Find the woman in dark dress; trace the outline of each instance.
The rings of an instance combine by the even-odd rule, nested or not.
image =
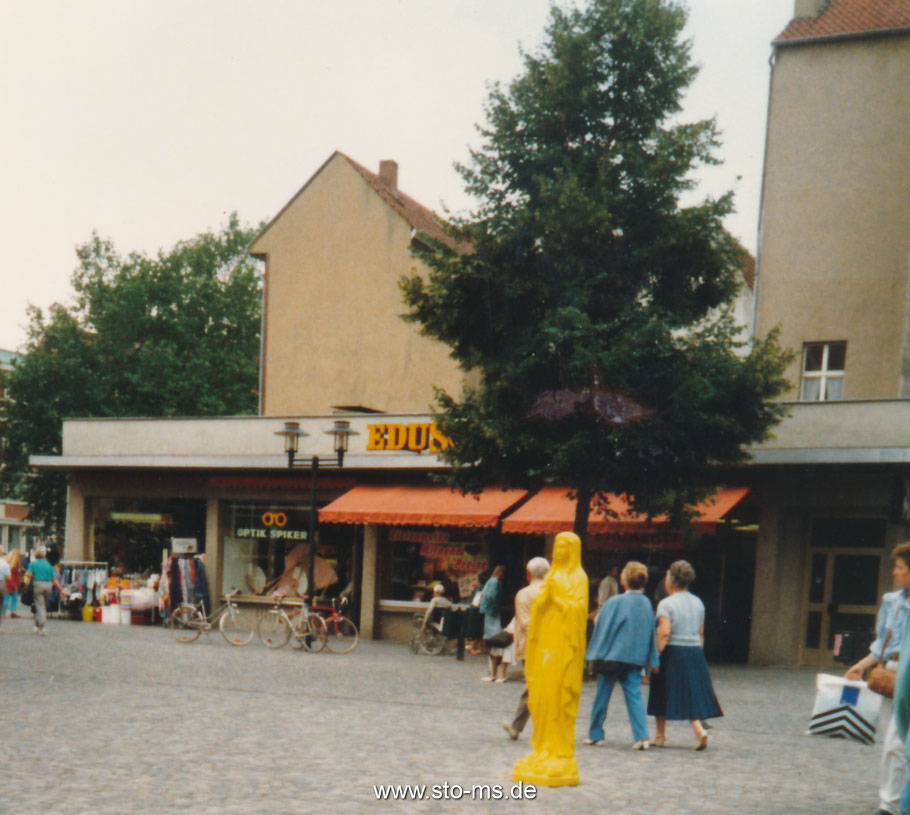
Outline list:
[[[660,668],[652,674],[648,704],[648,714],[656,717],[656,737],[650,741],[653,746],[662,747],[666,739],[666,720],[687,720],[691,723],[696,739],[696,750],[705,750],[708,744],[708,735],[701,720],[723,716],[715,695],[703,651],[704,635],[704,606],[701,600],[690,593],[687,588],[695,578],[695,571],[687,561],[679,560],[671,564],[665,579],[668,596],[657,605],[657,648],[660,654]]]

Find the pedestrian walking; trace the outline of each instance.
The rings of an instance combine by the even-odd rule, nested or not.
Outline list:
[[[641,692],[641,671],[644,666],[655,667],[659,664],[653,609],[650,600],[643,594],[648,577],[647,567],[639,562],[628,562],[619,577],[624,593],[613,596],[605,602],[596,619],[594,630],[585,657],[591,664],[597,677],[597,687],[591,711],[588,736],[583,743],[590,745],[600,744],[604,738],[603,726],[614,684],[618,681],[622,687],[633,736],[632,750],[647,750],[649,745],[645,710]]]
[[[481,595],[479,609],[484,619],[483,639],[487,640],[499,633],[502,629],[500,610],[502,591],[502,579],[505,573],[504,566],[498,565],[493,570],[491,575],[484,585]],[[490,671],[487,676],[481,677],[485,681],[495,681],[502,656],[502,648],[497,648],[489,649]]]
[[[35,551],[34,556],[27,569],[24,580],[27,585],[31,585],[34,596],[35,620],[34,632],[38,635],[46,636],[46,603],[55,585],[63,597],[63,590],[53,566],[46,560],[47,550],[43,545],[39,545]]]
[[[904,747],[904,757],[906,762],[910,757],[906,752],[910,748],[907,744],[907,737],[910,730],[910,669],[910,626],[904,625],[900,646],[901,656],[898,661],[897,676],[894,689],[893,720],[897,736]],[[910,775],[906,774],[902,777],[903,783],[902,791],[899,797],[899,815],[910,815]]]
[[[666,742],[666,720],[690,720],[696,739],[696,751],[705,750],[708,745],[708,735],[702,720],[723,716],[716,698],[703,651],[704,637],[704,605],[700,599],[689,592],[688,588],[695,578],[695,570],[687,561],[679,560],[671,564],[665,578],[668,596],[659,603],[657,609],[657,649],[660,654],[660,667],[652,673],[647,713],[656,717],[656,736],[650,743],[661,748]]]
[[[11,576],[11,570],[9,564],[4,555],[2,548],[0,548],[0,610],[6,605],[6,593],[8,589],[8,582]],[[0,613],[0,620],[2,620],[2,613]]]
[[[527,635],[531,614],[531,607],[534,599],[537,595],[549,570],[549,563],[544,557],[535,557],[528,561],[526,568],[527,586],[517,592],[515,600],[515,614],[512,625],[514,656],[514,665],[524,660]],[[528,691],[526,683],[512,722],[505,721],[501,724],[512,740],[517,740],[526,725],[530,715],[528,707]]]
[[[847,670],[846,679],[861,679],[865,671],[879,662],[885,662],[886,668],[897,669],[899,657],[902,653],[902,641],[910,608],[910,541],[896,545],[891,553],[895,590],[884,594],[876,622],[876,638],[870,646],[870,653]],[[892,715],[884,738],[879,780],[879,808],[875,815],[897,815],[900,809],[901,793],[906,781],[908,765],[905,753],[904,739],[898,731],[897,715]],[[890,708],[892,704],[885,698],[883,707]]]
[[[24,553],[18,550],[14,550],[6,555],[5,559],[10,568],[10,575],[6,581],[6,594],[2,606],[2,611],[0,611],[0,615],[7,617],[16,618],[19,616],[16,611],[18,600],[18,590],[22,575],[22,564],[24,557]]]

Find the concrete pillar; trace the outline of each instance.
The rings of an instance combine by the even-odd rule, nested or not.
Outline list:
[[[749,662],[753,664],[797,664],[799,659],[799,642],[803,626],[801,617],[804,588],[804,546],[802,532],[802,513],[793,507],[781,510],[773,506],[764,505],[761,510],[757,542]]]
[[[365,639],[374,639],[378,633],[376,624],[378,600],[378,527],[374,525],[365,525],[363,536],[363,551],[361,581],[360,636]]]
[[[63,560],[89,560],[86,543],[86,526],[85,497],[77,477],[72,475],[68,481],[67,492],[66,525],[63,552]]]
[[[223,557],[223,541],[220,534],[219,519],[219,501],[215,498],[209,498],[206,502],[205,544],[206,548],[205,567],[206,578],[208,582],[213,608],[217,608],[220,603],[219,599],[222,595]]]

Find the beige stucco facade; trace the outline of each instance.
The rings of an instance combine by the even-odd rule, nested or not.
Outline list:
[[[369,183],[358,166],[338,152],[332,156],[252,244],[251,253],[266,260],[266,278],[263,389],[263,415],[326,413],[337,407],[363,407],[384,412],[427,411],[433,400],[435,385],[460,394],[462,376],[445,346],[420,335],[417,328],[399,318],[405,309],[397,282],[420,264],[410,253],[413,226]],[[393,185],[388,194],[399,194]]]
[[[847,341],[845,399],[910,396],[910,347],[908,343],[908,301],[910,290],[910,112],[910,34],[904,34],[781,44],[776,48],[771,83],[758,273],[756,330],[760,336],[780,324],[782,343],[798,352],[787,374],[796,395],[801,373],[801,350],[805,342]]]
[[[805,343],[846,342],[843,401],[794,403],[772,439],[754,450],[748,479],[760,511],[756,554],[750,660],[757,663],[831,664],[835,633],[852,630],[869,632],[882,593],[892,588],[890,548],[910,535],[910,361],[910,139],[910,33],[906,29],[868,30],[876,22],[857,6],[811,0],[796,0],[794,19],[776,42],[771,76],[756,285],[756,332],[761,336],[779,325],[781,343],[797,352],[786,375],[793,387],[784,399],[799,400]]]

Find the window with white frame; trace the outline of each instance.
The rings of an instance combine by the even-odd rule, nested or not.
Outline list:
[[[846,352],[846,341],[808,343],[804,344],[801,401],[828,401],[843,399]]]

